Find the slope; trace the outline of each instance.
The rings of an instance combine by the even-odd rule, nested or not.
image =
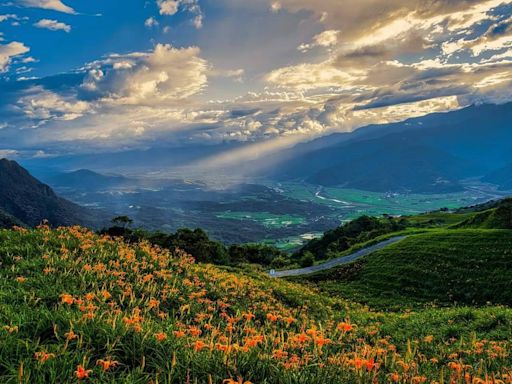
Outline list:
[[[476,383],[487,375],[506,381],[509,377],[506,369],[512,362],[508,352],[512,335],[512,310],[503,308],[431,310],[422,313],[405,315],[374,313],[338,299],[326,297],[302,286],[282,281],[273,281],[255,272],[245,273],[219,269],[209,265],[196,265],[190,256],[178,251],[172,254],[144,244],[130,246],[77,228],[53,230],[43,227],[36,230],[0,231],[0,343],[0,381],[4,383],[24,383],[73,382],[87,379],[96,383],[267,383],[371,383],[444,381],[455,382],[464,378]]]
[[[435,303],[443,305],[457,304],[468,305],[484,305],[488,303],[512,305],[512,283],[509,277],[512,273],[512,230],[486,230],[480,229],[454,230],[445,229],[410,236],[404,240],[365,257],[353,263],[307,277],[328,292],[351,298],[376,308],[399,308],[405,305],[423,305],[427,303]]]
[[[305,180],[322,185],[337,185],[374,191],[401,191],[406,190],[425,193],[460,190],[459,181],[470,177],[481,177],[503,167],[512,162],[510,143],[512,139],[511,123],[512,119],[512,103],[501,105],[472,106],[462,110],[440,114],[434,114],[394,124],[361,128],[350,134],[335,134],[304,144],[285,152],[280,163],[274,164],[271,172],[276,180],[297,179]]]
[[[15,162],[4,159],[0,159],[0,209],[20,222],[29,226],[36,226],[46,219],[53,225],[71,225],[75,224],[94,225],[96,222],[94,215],[86,209],[57,196],[50,187],[40,182],[29,174],[25,169]]]

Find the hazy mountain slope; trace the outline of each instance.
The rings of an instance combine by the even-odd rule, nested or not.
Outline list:
[[[14,226],[14,225],[21,226],[25,224],[21,222],[11,215],[0,209],[0,228],[10,228]]]
[[[512,163],[504,167],[489,173],[483,180],[491,183],[499,185],[501,190],[512,190]]]
[[[40,182],[32,176],[16,162],[3,159],[0,162],[0,209],[7,213],[26,225],[33,226],[40,224],[42,220],[47,219],[53,226],[78,224],[93,225],[96,221],[92,213],[86,209],[57,196],[49,186]]]
[[[512,103],[501,105],[490,105],[474,106],[454,112],[430,115],[400,123],[362,128],[350,134],[335,134],[300,145],[284,153],[281,162],[274,166],[273,175],[276,179],[299,178],[323,185],[341,185],[375,191],[398,190],[408,190],[416,192],[442,192],[459,188],[457,181],[469,177],[480,177],[511,162],[512,158],[510,147],[512,140]]]
[[[60,173],[43,178],[47,183],[55,187],[71,188],[81,190],[93,190],[124,186],[130,184],[131,180],[123,176],[117,175],[105,175],[86,169],[83,169],[71,172]]]

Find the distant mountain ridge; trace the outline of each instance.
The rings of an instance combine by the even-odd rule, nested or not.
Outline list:
[[[462,190],[461,180],[468,178],[481,178],[485,181],[498,184],[503,189],[512,188],[512,179],[509,174],[512,165],[512,102],[501,105],[489,105],[473,106],[457,111],[433,114],[397,123],[364,127],[350,133],[337,133],[301,144],[281,154],[281,161],[273,164],[272,177],[277,180],[298,179],[325,186],[338,186],[379,192],[392,191],[403,191],[423,193],[438,193]]]
[[[14,224],[30,226],[37,226],[44,220],[48,220],[51,225],[56,226],[76,224],[94,226],[96,220],[93,213],[87,209],[57,196],[49,186],[40,182],[16,162],[5,159],[0,159],[0,225],[10,226]]]
[[[85,189],[89,190],[92,189],[96,190],[129,185],[132,180],[126,177],[119,175],[108,175],[102,174],[86,169],[80,169],[75,171],[55,174],[44,178],[47,183],[55,187],[73,188],[78,190]]]

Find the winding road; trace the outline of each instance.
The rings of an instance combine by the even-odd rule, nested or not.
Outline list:
[[[321,264],[316,265],[309,267],[297,269],[278,271],[270,271],[269,275],[274,278],[280,278],[285,277],[306,275],[320,271],[330,269],[336,266],[349,263],[369,254],[405,239],[408,236],[397,236],[368,247],[364,248],[349,255],[333,259]]]

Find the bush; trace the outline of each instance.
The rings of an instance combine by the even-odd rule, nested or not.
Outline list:
[[[301,267],[305,268],[313,265],[315,260],[314,256],[311,252],[307,251],[306,251],[301,258],[299,262]]]

